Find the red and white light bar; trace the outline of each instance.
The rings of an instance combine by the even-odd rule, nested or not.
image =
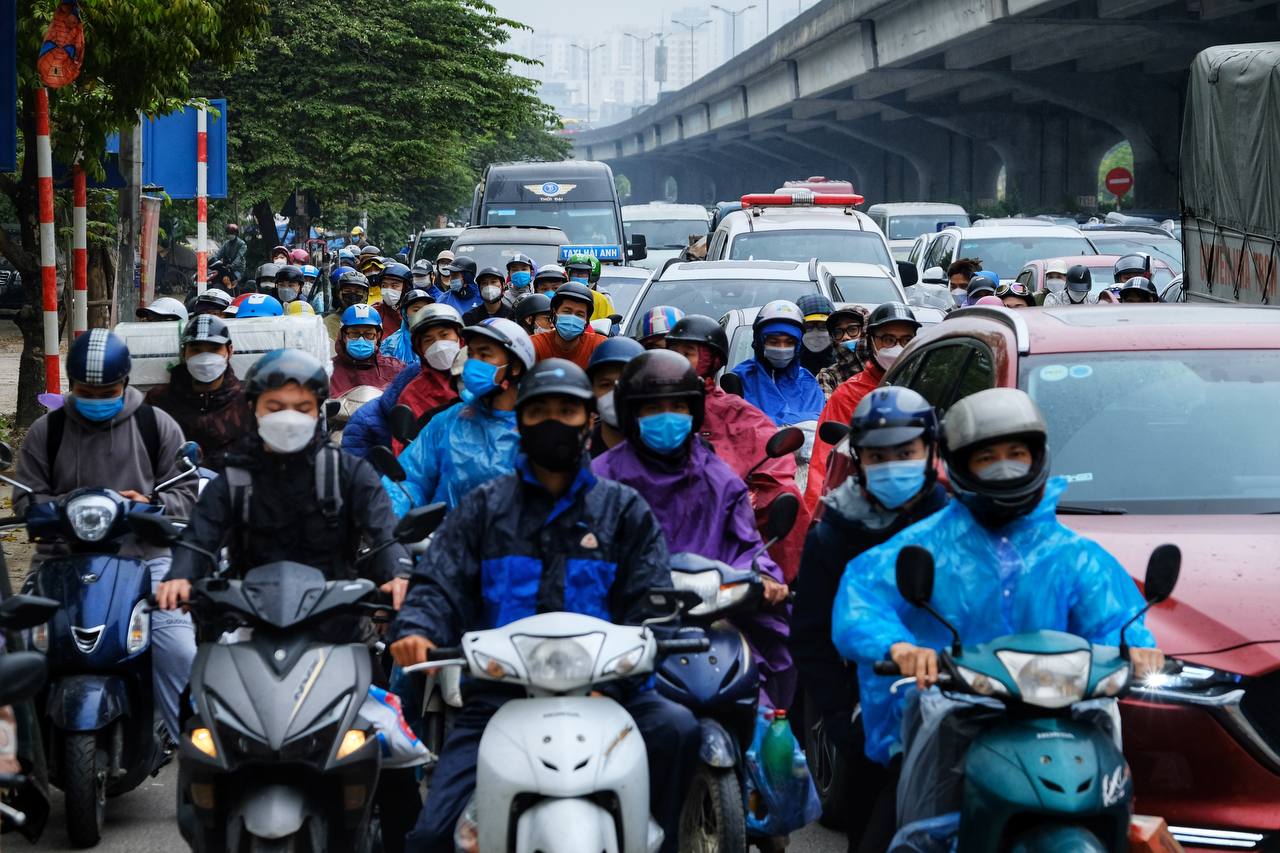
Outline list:
[[[865,198],[858,194],[814,193],[803,190],[790,194],[746,194],[741,197],[742,208],[777,206],[830,206],[849,207],[864,204]]]

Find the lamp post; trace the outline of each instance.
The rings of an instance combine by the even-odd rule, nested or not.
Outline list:
[[[606,46],[603,42],[588,48],[576,43],[571,43],[571,47],[575,48],[584,52],[587,57],[587,114],[586,121],[587,125],[591,125],[591,72],[592,56],[595,51]]]
[[[628,32],[623,35],[638,42],[641,44],[642,66],[642,105],[647,104],[647,44],[655,38],[660,38],[663,33],[653,33],[645,37],[640,37]]]
[[[736,57],[736,36],[737,20],[739,16],[750,10],[755,8],[755,4],[748,5],[738,10],[734,11],[715,4],[711,4],[711,8],[722,12],[729,16],[731,20],[731,57]]]
[[[672,23],[687,29],[689,37],[690,65],[690,85],[695,80],[694,59],[693,34],[696,30],[705,25],[711,23],[711,19],[708,18],[695,24],[691,24],[673,19]]]

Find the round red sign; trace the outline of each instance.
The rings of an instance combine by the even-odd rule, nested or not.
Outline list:
[[[1105,178],[1105,184],[1108,191],[1118,198],[1123,196],[1133,188],[1134,182],[1133,175],[1127,168],[1117,167],[1109,171]]]

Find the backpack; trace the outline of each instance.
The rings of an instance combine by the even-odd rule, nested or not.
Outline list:
[[[134,419],[147,451],[153,478],[159,476],[160,437],[155,410],[151,405],[144,403],[139,405],[134,414]],[[67,414],[64,406],[49,413],[47,422],[46,453],[50,478],[52,479],[56,461],[65,430]]]
[[[320,448],[315,461],[315,487],[322,514],[330,527],[339,523],[343,506],[341,487],[341,450],[332,444],[325,444]],[[226,478],[230,493],[233,523],[237,532],[234,540],[240,555],[246,553],[248,544],[247,532],[252,522],[252,473],[247,469],[228,465],[222,475]]]

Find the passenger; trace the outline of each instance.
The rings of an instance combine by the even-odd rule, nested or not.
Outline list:
[[[464,315],[473,308],[480,306],[482,302],[476,282],[477,265],[469,256],[458,256],[448,267],[449,276],[447,290],[437,297],[437,301],[442,304],[447,304],[456,309],[460,315]]]
[[[1114,278],[1116,285],[1123,285],[1129,280],[1136,277],[1152,278],[1153,272],[1152,258],[1149,254],[1141,253],[1132,253],[1119,258],[1114,265]]]
[[[1035,293],[1035,297],[1037,305],[1044,305],[1050,294],[1056,297],[1064,292],[1066,285],[1066,276],[1068,269],[1067,259],[1059,258],[1047,261],[1044,277],[1044,287]]]
[[[342,316],[347,309],[354,306],[367,304],[371,287],[368,280],[361,272],[351,269],[342,273],[338,279],[336,289],[337,304],[331,313],[325,317],[325,327],[332,341],[338,342]]]
[[[1160,302],[1159,294],[1153,282],[1148,278],[1141,276],[1135,276],[1127,279],[1119,288],[1119,302],[1124,304],[1137,303],[1156,303]]]
[[[143,322],[178,322],[182,324],[186,323],[189,315],[185,305],[180,301],[171,297],[160,297],[143,307],[139,307],[135,313],[136,318]]]
[[[644,313],[641,318],[640,325],[639,341],[646,350],[665,347],[665,336],[685,314],[682,310],[671,306],[655,306]]]
[[[377,352],[382,337],[381,318],[375,307],[367,304],[358,304],[345,309],[340,320],[339,338],[335,345],[330,391],[336,398],[356,387],[367,386],[383,389],[406,367],[403,362]]]
[[[1017,308],[1036,307],[1036,303],[1031,291],[1026,285],[1020,282],[1002,283],[994,295],[1001,300],[1004,307]]]
[[[753,325],[753,357],[738,364],[731,371],[741,378],[745,399],[761,410],[778,426],[790,425],[817,420],[823,409],[825,397],[814,376],[800,365],[797,353],[803,332],[803,316],[795,303],[777,299],[760,308]]]
[[[590,381],[595,399],[596,422],[590,434],[589,453],[593,459],[620,443],[624,438],[618,418],[615,400],[616,383],[627,363],[645,350],[638,342],[629,338],[619,336],[605,339],[593,352],[587,367],[587,374]]]
[[[516,320],[531,337],[535,335],[554,331],[554,324],[551,309],[551,298],[545,293],[537,292],[523,295],[516,300],[514,311]]]
[[[977,271],[982,270],[980,259],[961,258],[950,264],[947,271],[949,286],[957,308],[968,304],[968,292],[969,282]]]
[[[284,305],[302,299],[306,286],[305,278],[300,267],[289,265],[278,268],[271,293]]]
[[[988,271],[978,270],[970,280],[967,292],[967,305],[972,305],[985,296],[994,296],[996,289],[1001,285],[997,275]]]
[[[391,336],[402,328],[401,306],[402,296],[409,287],[412,276],[409,268],[401,263],[395,262],[387,265],[380,277],[381,299],[375,306],[382,320],[383,336]]]
[[[1089,268],[1081,264],[1076,264],[1069,268],[1066,278],[1066,285],[1063,292],[1052,297],[1046,297],[1044,305],[1084,305],[1089,303],[1092,286],[1092,276]]]
[[[593,351],[605,338],[597,333],[589,326],[588,319],[594,303],[592,291],[585,285],[574,280],[561,286],[550,300],[555,329],[554,333],[538,334],[533,337],[533,346],[539,360],[546,358],[562,358],[572,361],[585,370]]]
[[[568,276],[563,267],[555,264],[549,264],[539,269],[533,279],[534,292],[546,294],[550,299],[559,287],[568,281]]]
[[[565,265],[570,281],[576,281],[588,286],[593,296],[593,309],[589,319],[594,320],[606,319],[617,312],[609,295],[599,290],[598,285],[601,274],[601,265],[599,259],[593,255],[579,253],[570,257]]]
[[[491,317],[498,317],[515,320],[514,312],[504,299],[504,277],[501,271],[494,267],[485,267],[476,274],[476,283],[479,289],[481,304],[464,314],[463,319],[465,325],[478,325],[481,320]]]
[[[221,318],[225,318],[225,312],[234,299],[229,292],[218,288],[209,288],[197,297],[190,312],[190,316],[194,317],[206,314]]]
[[[454,253],[447,249],[438,252],[433,269],[433,285],[435,289],[433,295],[437,302],[448,292],[451,276],[450,268],[455,258]]]
[[[398,308],[404,319],[399,329],[390,335],[385,335],[379,348],[380,352],[408,364],[412,364],[419,359],[414,349],[411,334],[415,321],[427,307],[435,302],[429,290],[414,287],[402,295]]]
[[[236,319],[241,320],[262,317],[277,317],[283,315],[283,306],[275,297],[265,293],[253,293],[244,295],[238,299],[239,305],[234,302],[232,307],[236,308],[234,315]]]
[[[835,360],[834,344],[827,326],[827,320],[835,309],[830,300],[821,294],[806,294],[798,299],[796,303],[804,317],[804,326],[800,356],[800,365],[816,377],[820,371],[834,364]]]
[[[420,258],[414,264],[412,270],[413,288],[424,290],[430,292],[434,285],[434,269],[432,263],[425,258]]]
[[[835,349],[835,362],[818,372],[816,379],[828,400],[839,385],[863,370],[865,366],[866,346],[863,336],[868,311],[859,305],[838,308],[828,317],[827,327]]]

